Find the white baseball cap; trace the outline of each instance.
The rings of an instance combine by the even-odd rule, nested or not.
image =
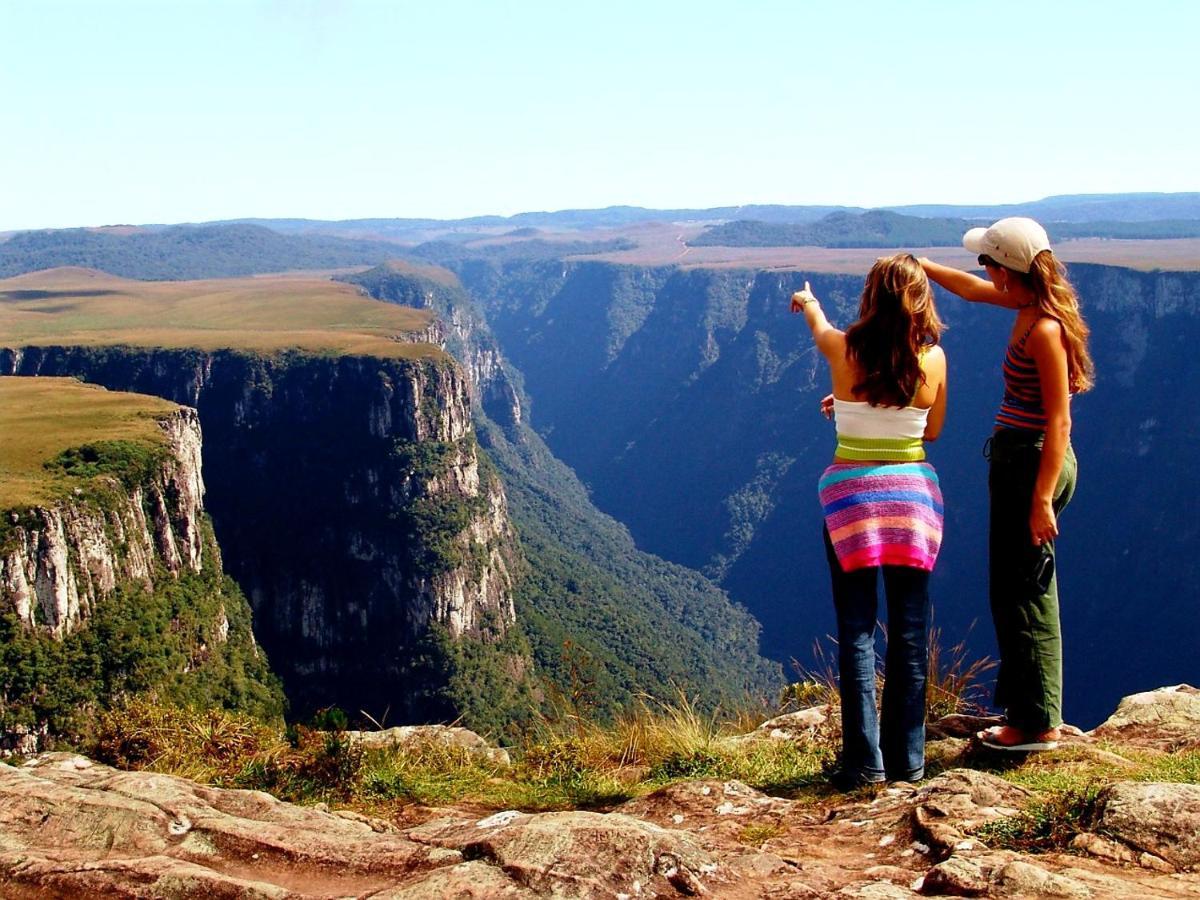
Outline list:
[[[1023,273],[1029,273],[1034,258],[1041,252],[1050,249],[1049,238],[1044,228],[1032,219],[1024,217],[1009,217],[996,222],[988,228],[979,227],[969,230],[963,237],[963,246],[973,253],[988,256],[1004,267]]]

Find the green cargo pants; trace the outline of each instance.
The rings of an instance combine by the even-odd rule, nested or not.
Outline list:
[[[1062,646],[1053,541],[1037,548],[1032,544],[1029,521],[1033,492],[1041,459],[1042,433],[1000,428],[991,439],[985,454],[990,459],[989,480],[990,510],[989,559],[990,603],[1000,656],[994,703],[1006,711],[1008,724],[1028,733],[1038,733],[1062,725]],[[1058,516],[1074,494],[1078,466],[1073,449],[1068,446],[1052,504]]]

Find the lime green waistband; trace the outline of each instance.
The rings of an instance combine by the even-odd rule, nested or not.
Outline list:
[[[856,460],[917,461],[925,459],[924,443],[921,438],[857,438],[839,434],[836,455],[841,458]]]

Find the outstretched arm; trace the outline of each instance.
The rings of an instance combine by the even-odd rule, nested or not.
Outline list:
[[[809,283],[806,280],[804,289],[793,294],[791,300],[791,311],[803,313],[805,320],[811,331],[817,348],[828,358],[838,349],[843,333],[830,324],[821,307],[819,302],[811,290]]]
[[[1019,304],[1006,293],[999,290],[988,281],[970,273],[936,263],[927,258],[919,258],[919,262],[928,277],[942,287],[970,302],[981,302],[1008,308],[1017,308]]]

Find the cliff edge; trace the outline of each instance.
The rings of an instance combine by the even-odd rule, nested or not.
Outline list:
[[[0,728],[14,737],[75,729],[85,713],[101,708],[122,691],[160,689],[181,699],[215,700],[216,704],[278,716],[283,699],[251,632],[246,599],[222,576],[220,555],[203,507],[202,440],[197,411],[152,397],[111,392],[69,379],[2,378],[0,385],[0,581]]]

